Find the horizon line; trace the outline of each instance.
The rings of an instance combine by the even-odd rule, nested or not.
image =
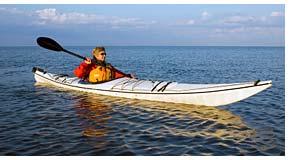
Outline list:
[[[103,45],[101,46],[108,47],[285,47],[285,45]],[[14,45],[4,46],[0,45],[0,47],[40,47],[37,45]],[[92,47],[97,45],[65,45],[63,46],[70,47]]]

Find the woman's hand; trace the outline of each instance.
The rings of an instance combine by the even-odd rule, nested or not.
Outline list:
[[[86,56],[86,60],[84,62],[87,64],[91,64],[91,59],[87,57]]]
[[[132,73],[130,75],[131,78],[136,79],[138,78]]]

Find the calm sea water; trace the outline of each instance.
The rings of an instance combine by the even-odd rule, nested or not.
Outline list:
[[[154,102],[110,97],[66,90],[50,86],[35,84],[31,70],[33,66],[38,66],[51,72],[72,74],[73,69],[79,64],[81,60],[63,53],[52,52],[38,47],[0,47],[0,155],[285,155],[285,82],[285,58],[284,47],[107,47],[108,60],[117,68],[125,72],[134,73],[141,79],[166,80],[189,83],[219,83],[242,82],[260,79],[273,81],[272,87],[252,97],[237,103],[220,107],[212,107]],[[70,50],[88,56],[92,47],[65,47]]]

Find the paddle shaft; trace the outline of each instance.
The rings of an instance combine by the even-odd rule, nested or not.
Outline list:
[[[87,58],[82,56],[67,50],[63,49],[62,51],[74,56],[80,58],[84,60],[87,60],[85,59]]]

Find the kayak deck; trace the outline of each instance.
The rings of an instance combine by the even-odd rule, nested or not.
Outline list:
[[[91,84],[81,80],[81,79],[74,77],[70,77],[66,75],[62,75],[49,73],[41,69],[34,67],[33,70],[34,76],[37,82],[46,83],[65,88],[87,92],[112,96],[157,101],[190,104],[212,106],[217,106],[230,104],[244,99],[264,90],[272,85],[272,81],[258,81],[241,83],[221,84],[187,84],[174,82],[142,80],[128,78],[126,77],[117,79],[103,83],[97,84]]]

